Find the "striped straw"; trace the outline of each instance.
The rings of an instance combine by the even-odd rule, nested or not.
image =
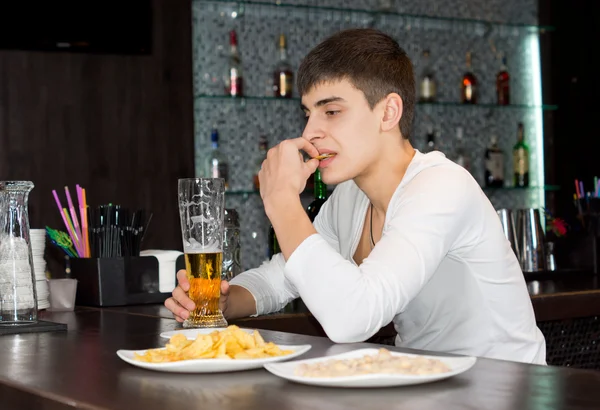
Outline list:
[[[75,239],[75,235],[73,231],[71,230],[70,225],[67,219],[68,215],[63,212],[63,208],[57,193],[55,189],[52,192],[56,202],[59,212],[60,213],[63,220],[65,226],[70,236],[74,246],[77,251],[77,242]]]

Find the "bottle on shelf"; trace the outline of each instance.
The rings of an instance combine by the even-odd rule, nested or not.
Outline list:
[[[314,174],[314,198],[312,202],[308,205],[307,209],[307,213],[312,223],[319,212],[320,208],[325,202],[327,198],[327,188],[326,184],[322,181],[321,176],[320,170],[318,168]]]
[[[475,76],[472,71],[472,54],[470,51],[466,53],[466,70],[462,78],[461,87],[461,99],[462,103],[467,104],[477,104],[477,80]]]
[[[436,136],[433,130],[433,127],[429,126],[426,138],[426,145],[424,149],[425,154],[426,153],[431,152],[437,150],[436,140]]]
[[[270,259],[276,254],[281,252],[274,229],[272,225],[269,225],[268,242],[269,240],[268,247],[268,258]]]
[[[523,123],[518,123],[517,142],[513,148],[514,185],[516,187],[529,187],[529,148],[524,140],[524,128]]]
[[[506,57],[504,54],[502,57],[502,62],[500,70],[497,74],[496,79],[496,83],[497,105],[510,105],[510,76],[508,72],[507,65]]]
[[[268,149],[268,143],[266,135],[260,135],[258,144],[259,150],[256,159],[255,164],[255,168],[253,178],[253,184],[255,191],[260,189],[258,174],[262,166],[262,164],[266,157]]]
[[[230,96],[235,97],[239,97],[243,96],[243,76],[241,58],[239,54],[237,40],[237,35],[235,30],[230,30],[230,51],[228,67],[225,84],[225,93]]]
[[[420,84],[419,89],[420,93],[419,98],[421,102],[434,102],[436,99],[436,84],[434,75],[431,67],[430,58],[430,54],[429,50],[423,50],[423,62],[424,66],[420,78]]]
[[[468,154],[464,148],[463,131],[463,127],[457,127],[456,133],[455,150],[455,159],[454,157],[456,163],[469,171],[470,171],[470,162]]]
[[[293,90],[293,80],[294,76],[292,67],[289,63],[287,57],[287,44],[285,34],[280,34],[279,39],[279,60],[275,68],[273,75],[273,86],[274,96],[280,98],[291,98]]]
[[[500,188],[504,186],[504,153],[498,146],[496,136],[492,136],[490,145],[485,152],[485,180],[484,182],[486,187],[493,187]]]
[[[229,186],[229,167],[227,159],[223,153],[219,150],[219,132],[214,128],[211,132],[211,149],[206,157],[204,161],[203,173],[202,177],[211,178],[223,178],[225,181],[226,190]]]

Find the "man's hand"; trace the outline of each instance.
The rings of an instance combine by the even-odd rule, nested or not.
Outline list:
[[[189,316],[191,311],[195,310],[195,303],[188,297],[188,293],[190,285],[185,270],[180,270],[177,274],[178,285],[172,293],[172,297],[166,300],[164,304],[174,315],[175,319],[179,322],[184,322]],[[220,309],[226,317],[227,303],[230,291],[229,283],[226,281],[221,281]]]
[[[244,288],[239,286],[230,286],[227,281],[221,280],[220,308],[226,319],[245,317],[256,314],[256,301],[250,292]],[[180,270],[177,274],[178,285],[172,293],[172,297],[167,299],[164,304],[173,314],[175,318],[179,323],[184,322],[195,308],[194,302],[188,297],[188,293],[190,285],[185,270]]]
[[[301,152],[302,150],[312,157],[318,156],[319,152],[310,142],[303,138],[296,138],[283,141],[268,151],[267,156],[258,175],[260,184],[260,190],[261,196],[265,205],[275,197],[283,196],[298,195],[304,190],[308,177],[315,172],[320,162],[314,158],[304,162]]]

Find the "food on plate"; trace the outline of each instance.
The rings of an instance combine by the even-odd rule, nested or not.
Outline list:
[[[322,154],[315,157],[312,159],[323,160],[329,158],[330,158],[336,155],[335,153],[324,153],[326,154]]]
[[[382,348],[376,355],[367,355],[357,358],[345,359],[337,360],[333,359],[314,363],[304,363],[298,366],[295,370],[295,375],[305,377],[340,377],[373,374],[393,374],[416,375],[425,375],[445,373],[451,370],[448,366],[438,359],[432,359],[421,356],[392,355],[390,351]]]
[[[237,326],[232,325],[221,331],[216,330],[208,334],[198,334],[195,340],[189,340],[183,333],[178,333],[172,336],[164,348],[159,348],[146,350],[144,354],[134,353],[135,360],[153,363],[159,363],[195,359],[253,359],[287,355],[294,352],[290,350],[283,350],[271,342],[266,343],[258,331],[254,330],[252,334],[245,332]]]

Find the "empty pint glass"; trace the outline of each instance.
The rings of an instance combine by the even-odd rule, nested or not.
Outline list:
[[[224,202],[225,182],[223,178],[192,178],[178,180],[178,192],[179,208],[187,276],[190,284],[189,296],[196,305],[195,309],[185,321],[183,326],[187,328],[198,327],[226,327],[227,323],[219,307],[223,252],[224,212],[225,208]]]

